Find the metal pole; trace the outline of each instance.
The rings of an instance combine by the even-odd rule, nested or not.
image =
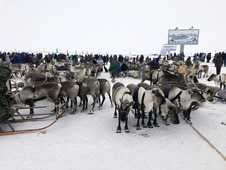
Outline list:
[[[184,53],[184,44],[181,44],[180,47],[180,53]]]

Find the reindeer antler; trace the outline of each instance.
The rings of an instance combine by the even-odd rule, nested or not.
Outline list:
[[[16,86],[16,90],[14,91],[12,91],[12,93],[15,92],[16,94],[19,88],[18,84],[15,80],[11,79],[10,79],[8,80],[14,82]]]
[[[187,80],[188,75],[192,72],[191,71],[190,69],[184,76],[184,80],[186,85],[193,90],[195,90],[202,91],[202,90],[198,88],[196,84],[194,82],[194,74],[192,77],[191,82],[193,86],[192,88],[191,84],[190,86]]]

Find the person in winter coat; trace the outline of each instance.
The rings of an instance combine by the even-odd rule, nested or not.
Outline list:
[[[119,62],[117,64],[117,74],[119,77],[119,73],[121,72],[121,66]]]
[[[128,67],[124,61],[123,64],[121,66],[121,71],[122,71],[124,76],[127,76],[127,73]]]
[[[221,71],[221,68],[223,64],[223,60],[221,56],[221,53],[219,53],[215,59],[215,60],[216,74],[219,75]]]
[[[195,61],[195,68],[198,68],[199,64],[200,66],[201,59],[199,55],[197,55]]]
[[[159,68],[159,64],[157,59],[155,58],[154,58],[151,63],[151,69],[158,69]]]
[[[110,74],[111,72],[112,82],[115,82],[115,80],[117,73],[117,63],[115,59],[113,58],[110,64],[109,70]]]
[[[211,59],[211,53],[208,53],[207,58],[207,62],[208,64]]]
[[[124,61],[123,64],[121,66],[121,71],[127,71],[128,69],[128,67]]]
[[[144,61],[144,56],[142,54],[140,57],[140,63],[143,63]]]
[[[223,51],[222,54],[222,58],[224,62],[224,67],[226,67],[226,55]]]
[[[187,65],[189,67],[193,65],[191,59],[191,57],[188,57],[185,63],[185,65]]]

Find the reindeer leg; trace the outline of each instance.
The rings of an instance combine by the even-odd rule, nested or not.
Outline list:
[[[116,105],[115,107],[114,118],[117,118]]]
[[[183,115],[185,119],[188,123],[192,124],[190,120],[191,106],[188,110],[184,110],[183,113]]]
[[[149,128],[153,128],[151,121],[152,117],[152,111],[150,111],[149,114],[148,125],[147,123],[148,127]]]
[[[68,96],[67,98],[67,102],[69,105],[69,102],[70,98]],[[70,108],[74,107],[73,106],[73,103],[71,99],[71,103]]]
[[[63,97],[60,97],[61,104],[66,103],[64,99]],[[67,99],[67,104],[65,106],[65,108],[68,108],[68,101]]]
[[[93,106],[91,110],[90,111],[90,112],[94,112],[94,110],[96,102],[96,96],[92,96],[93,98]]]
[[[54,110],[56,111],[54,111],[57,115],[58,116],[59,116],[58,113],[60,109],[59,106],[60,102],[56,99],[54,103],[56,104],[54,105],[56,105]],[[61,109],[63,109],[63,106],[61,106]]]
[[[83,104],[83,107],[81,112],[84,112],[85,110],[85,103],[86,99],[84,99],[82,100]]]
[[[79,107],[83,106],[82,105],[82,100],[80,96],[80,102],[78,106]]]
[[[121,116],[121,112],[122,111],[118,110],[119,116],[118,121],[118,125],[116,133],[121,133],[121,127],[120,123],[121,121],[120,120]]]
[[[142,112],[142,122],[143,128],[147,128],[147,126],[144,121],[145,117],[144,107],[142,106],[141,110]]]
[[[69,114],[75,114],[77,106],[77,100],[75,105],[75,103],[76,97],[75,99],[71,99],[71,102],[73,106],[73,109],[71,113]]]
[[[128,126],[128,118],[126,118],[125,127],[125,132],[128,133],[130,132]]]
[[[111,107],[113,107],[113,104],[112,99],[110,93],[108,93],[109,98],[111,103]]]
[[[153,109],[154,113],[154,119],[153,124],[155,127],[159,127],[158,123],[157,122],[157,117],[156,108]]]
[[[88,108],[88,97],[86,95],[85,102],[85,110],[89,109]]]
[[[138,106],[137,112],[138,110],[137,123],[137,128],[135,129],[140,130],[141,130],[139,121],[140,117],[140,108]]]
[[[163,120],[166,126],[167,126],[171,125],[167,122],[168,116],[167,114],[165,118],[163,118]]]
[[[26,117],[28,118],[32,118],[32,117],[34,114],[34,110],[33,106],[34,108],[34,103],[33,99],[31,99],[27,100],[27,101],[30,107],[30,115]]]
[[[77,98],[75,96],[74,103],[74,113],[78,112],[77,111]]]
[[[102,95],[103,99],[101,105],[100,103],[99,109],[102,109],[103,104],[105,100],[105,95]]]

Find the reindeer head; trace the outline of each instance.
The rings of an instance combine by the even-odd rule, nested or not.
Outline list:
[[[173,124],[177,124],[181,123],[179,121],[178,114],[178,110],[176,106],[167,99],[166,98],[166,102],[165,103],[161,105],[162,116],[167,116],[165,115],[169,116],[170,119]]]
[[[120,99],[121,105],[121,109],[119,110],[120,112],[121,117],[120,115],[121,122],[122,121],[126,121],[128,117],[129,113],[132,108],[132,106],[133,106],[135,102],[130,100],[124,100]]]
[[[211,75],[207,80],[207,81],[211,81],[214,80],[217,75],[215,74],[211,74]]]
[[[220,88],[219,87],[207,86],[207,88],[205,90],[206,99],[210,102],[213,101],[213,97],[220,91]]]
[[[154,88],[150,91],[154,94],[154,97],[157,103],[158,102],[160,104],[165,103],[165,98],[164,94],[161,89],[157,88]]]

